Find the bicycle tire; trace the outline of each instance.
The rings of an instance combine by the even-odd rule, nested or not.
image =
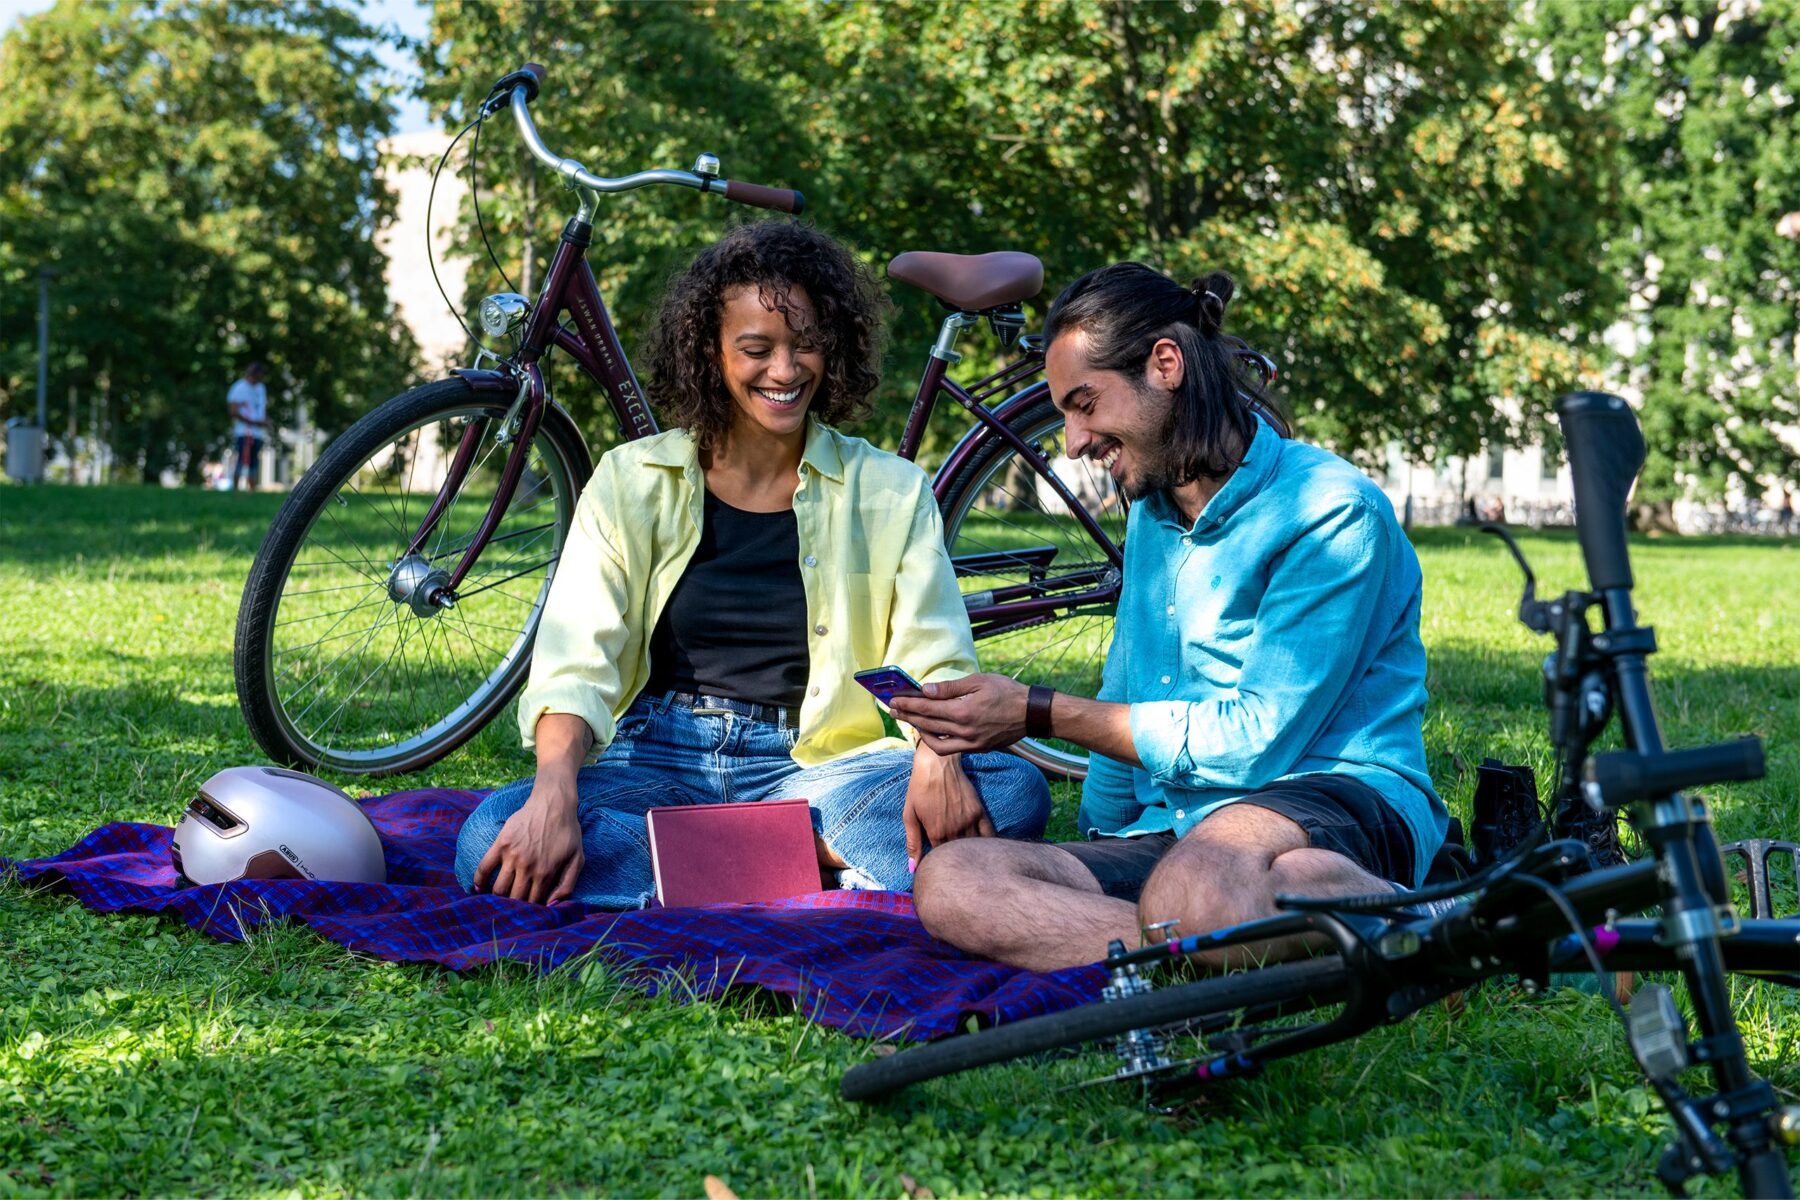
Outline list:
[[[246,580],[234,642],[234,677],[243,718],[256,743],[277,762],[365,776],[419,770],[461,746],[507,705],[526,679],[539,615],[591,461],[585,442],[567,413],[549,404],[533,441],[526,470],[490,543],[462,583],[456,608],[420,614],[389,592],[397,561],[437,491],[431,476],[442,472],[467,420],[481,415],[496,428],[513,400],[508,393],[480,393],[455,376],[400,393],[357,421],[338,437],[292,490],[270,527]],[[487,506],[509,448],[487,439],[420,556],[427,565],[450,571]]]
[[[856,1065],[843,1075],[839,1091],[845,1100],[875,1101],[912,1084],[1028,1055],[1089,1042],[1136,1029],[1278,1005],[1291,1013],[1342,1000],[1348,969],[1341,958],[1323,957],[1208,978],[1115,1001],[1097,1002],[915,1047]]]
[[[1024,467],[1012,445],[988,434],[945,487],[940,504],[946,542],[953,560],[972,554],[994,554],[1028,544],[1055,551],[1052,566],[1058,572],[1096,570],[1117,584],[1119,574],[1104,550],[1036,475],[1029,493],[1013,482],[1015,466]],[[1113,629],[1113,610],[1091,607],[1051,617],[1029,627],[976,636],[983,669],[1081,696],[1096,696]],[[1053,780],[1078,782],[1087,776],[1087,750],[1072,743],[1027,738],[1010,747]],[[1063,418],[1046,395],[1008,422],[1024,441],[1054,461],[1062,455]],[[1063,481],[1091,513],[1116,495],[1110,475],[1083,460],[1063,469],[1080,473]],[[958,581],[966,599],[993,588],[1029,580],[1035,564],[1022,558],[1016,565],[982,575],[963,575]],[[1116,546],[1124,545],[1125,505],[1099,511],[1095,516]],[[1054,657],[1045,658],[1045,650],[1061,645]]]

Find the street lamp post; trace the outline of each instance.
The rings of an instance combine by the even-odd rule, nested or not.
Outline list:
[[[42,265],[37,272],[39,287],[37,387],[36,392],[36,424],[40,430],[47,430],[47,364],[49,280],[58,273],[52,268]]]
[[[6,421],[5,438],[5,465],[7,474],[25,483],[42,483],[45,475],[45,450],[47,430],[48,287],[50,279],[58,273],[45,265],[37,270],[39,289],[37,389],[35,426],[21,416]]]

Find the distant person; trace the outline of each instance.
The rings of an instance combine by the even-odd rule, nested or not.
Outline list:
[[[228,490],[237,490],[239,479],[247,474],[249,490],[256,491],[260,481],[260,455],[266,440],[265,434],[268,426],[266,388],[263,382],[267,368],[260,362],[251,362],[245,368],[241,377],[232,384],[227,399],[233,422],[232,432],[234,455]]]

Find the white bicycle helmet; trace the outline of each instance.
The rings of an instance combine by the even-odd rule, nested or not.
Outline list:
[[[203,783],[172,834],[171,857],[177,873],[192,883],[209,884],[244,879],[301,879],[377,883],[386,882],[385,860],[378,835],[363,809],[345,792],[313,776],[280,768],[247,766],[224,769]]]

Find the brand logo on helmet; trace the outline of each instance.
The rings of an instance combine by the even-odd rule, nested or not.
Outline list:
[[[317,879],[316,874],[309,869],[289,846],[281,843],[278,848],[281,853],[310,879]]]

